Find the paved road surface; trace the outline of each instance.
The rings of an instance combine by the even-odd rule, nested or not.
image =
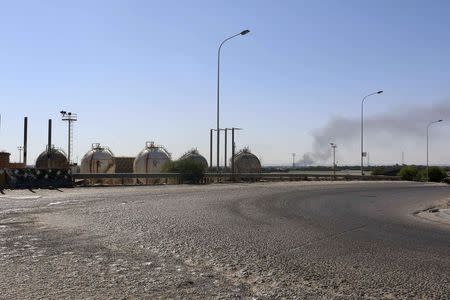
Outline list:
[[[324,183],[296,182],[195,186],[178,186],[91,188],[28,192],[7,191],[0,198],[0,299],[27,299],[50,298],[54,299],[205,298],[252,298],[259,299],[288,298],[336,299],[423,298],[448,299],[450,294],[450,230],[448,225],[420,218],[412,213],[434,205],[445,204],[450,200],[450,186],[394,182],[364,183]]]

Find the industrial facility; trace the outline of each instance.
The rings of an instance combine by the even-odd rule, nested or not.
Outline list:
[[[52,120],[48,119],[48,138],[45,149],[37,157],[34,165],[27,165],[28,147],[28,118],[24,117],[24,125],[23,145],[18,147],[22,160],[18,163],[10,162],[10,153],[5,151],[0,152],[0,187],[31,187],[36,186],[41,187],[58,185],[61,181],[63,186],[67,186],[69,182],[75,183],[72,177],[85,177],[84,184],[147,184],[160,183],[158,176],[168,178],[170,174],[164,176],[168,165],[172,160],[172,155],[164,146],[155,144],[153,141],[145,143],[145,147],[134,157],[122,156],[117,158],[109,148],[98,143],[93,143],[90,148],[82,158],[79,166],[71,161],[70,156],[73,152],[73,122],[77,120],[76,114],[61,111],[63,121],[69,120],[68,153],[52,144]],[[231,157],[232,173],[261,173],[261,164],[258,158],[250,152],[247,147]],[[201,155],[197,149],[193,148],[182,155],[177,161],[191,161],[200,166],[204,173],[212,169],[205,157]],[[109,175],[104,178],[100,178],[102,174]],[[136,175],[143,174],[142,178]],[[225,167],[224,171],[230,170]],[[92,174],[91,179],[88,174]],[[36,183],[39,178],[39,184]]]

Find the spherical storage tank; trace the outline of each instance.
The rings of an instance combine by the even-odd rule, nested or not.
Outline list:
[[[115,164],[114,155],[107,147],[103,147],[98,143],[92,144],[92,149],[86,153],[83,157],[81,161],[80,172],[83,173],[115,173]]]
[[[201,165],[205,171],[208,169],[208,163],[205,157],[204,157],[200,154],[199,153],[197,149],[192,149],[184,154],[180,159],[181,160],[188,160],[192,161],[197,164]]]
[[[166,163],[170,161],[171,157],[170,153],[162,146],[155,145],[154,142],[146,142],[146,146],[136,157],[134,161],[133,167],[134,173],[142,174],[149,173],[158,173],[162,172],[163,168]]]
[[[45,151],[40,154],[36,160],[35,168],[43,170],[44,169],[68,169],[69,165],[67,158],[65,154],[62,150],[51,147],[49,150],[48,146]]]
[[[244,149],[240,151],[234,156],[234,160],[235,170],[238,173],[259,173],[261,170],[261,164],[259,159],[253,154],[252,154],[248,148],[244,148]]]

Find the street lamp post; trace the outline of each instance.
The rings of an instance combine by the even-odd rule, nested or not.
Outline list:
[[[295,169],[295,159],[296,153],[292,153],[292,160],[293,158],[292,163],[292,168]]]
[[[361,175],[364,175],[363,166],[363,159],[365,155],[363,147],[363,108],[365,100],[370,96],[383,93],[383,92],[381,89],[380,91],[372,93],[367,95],[362,99],[361,106]]]
[[[243,128],[237,128],[233,127],[231,128],[232,134],[232,148],[231,165],[231,172],[234,177],[235,170],[235,166],[234,161],[236,147],[235,142],[235,131],[238,130],[243,130]]]
[[[441,119],[439,120],[430,122],[427,127],[427,160],[427,164],[426,175],[427,183],[429,180],[429,128],[432,124],[442,122],[443,120]]]
[[[215,129],[210,129],[210,160],[209,167],[212,168],[212,162],[213,148],[212,143],[213,145],[213,130]]]
[[[217,132],[219,132],[220,128],[220,123],[219,119],[220,115],[220,59],[221,49],[224,43],[231,39],[240,35],[245,35],[249,33],[251,31],[247,30],[244,30],[244,31],[229,37],[222,41],[218,49],[218,55],[217,76]],[[220,156],[219,158],[220,152],[220,136],[218,133],[217,140],[217,172],[219,172]]]
[[[333,175],[335,178],[336,174],[336,169],[335,154],[337,146],[335,143],[330,143],[331,146],[333,151]]]
[[[218,132],[218,138],[220,135],[220,131],[224,131],[225,130],[221,128],[220,130],[219,128],[219,131],[216,130],[218,129],[210,129],[210,168],[212,168],[213,164],[212,166],[213,156],[213,132]]]

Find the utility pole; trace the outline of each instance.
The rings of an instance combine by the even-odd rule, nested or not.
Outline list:
[[[251,31],[247,30],[246,30],[241,31],[241,32],[229,37],[222,41],[218,49],[217,62],[217,121],[217,129],[218,133],[217,140],[217,173],[221,172],[220,171],[220,166],[219,168],[220,160],[220,136],[219,132],[220,128],[219,124],[220,118],[220,56],[222,47],[225,42],[238,36],[243,36],[249,33]]]
[[[73,122],[77,121],[77,114],[71,112],[61,111],[60,112],[62,116],[62,120],[68,122],[68,160],[69,166],[71,163],[71,156],[73,144]]]
[[[231,128],[232,134],[232,149],[231,166],[231,173],[234,174],[235,172],[235,166],[234,161],[236,145],[235,144],[235,130],[242,130],[242,128],[237,128],[233,127]]]
[[[292,168],[295,169],[295,159],[296,153],[292,153],[293,160],[292,163]]]
[[[440,120],[430,122],[427,127],[427,131],[426,148],[427,146],[426,153],[426,160],[427,164],[426,165],[426,178],[428,183],[429,181],[429,129],[432,124],[439,123],[443,121],[442,119],[438,119]]]
[[[364,175],[364,171],[363,169],[364,163],[363,165],[363,160],[366,155],[366,154],[364,151],[364,145],[363,141],[364,133],[364,129],[363,124],[364,124],[363,120],[364,120],[363,116],[364,108],[364,103],[367,98],[373,95],[375,95],[383,93],[383,92],[381,89],[380,91],[369,94],[364,97],[361,102],[361,145],[361,154],[360,152],[361,158],[361,175]]]
[[[220,136],[220,131],[224,131],[224,129],[220,128],[218,132],[217,129],[210,129],[210,166],[212,169],[213,165],[213,132],[217,132],[217,138],[221,137]]]
[[[402,165],[405,165],[404,160],[404,153],[402,150]]]
[[[335,143],[330,143],[331,146],[333,151],[333,176],[336,177],[336,165],[335,154],[337,146]]]

